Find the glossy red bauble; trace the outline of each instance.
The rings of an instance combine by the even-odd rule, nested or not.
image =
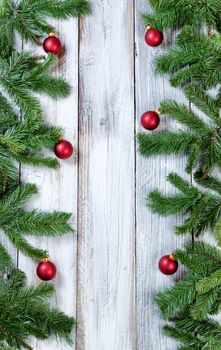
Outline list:
[[[36,271],[39,278],[44,281],[48,281],[53,279],[55,277],[56,273],[56,267],[52,262],[47,259],[49,258],[43,258],[41,262],[39,264]]]
[[[74,150],[72,145],[69,141],[65,140],[61,140],[55,145],[54,150],[55,153],[58,158],[63,159],[68,159],[73,154],[73,150]]]
[[[43,47],[45,52],[48,53],[53,53],[57,55],[61,53],[62,47],[62,45],[60,41],[55,35],[54,33],[50,33],[48,38],[45,39],[43,43]]]
[[[144,128],[148,130],[153,130],[157,128],[160,122],[159,113],[160,112],[152,111],[146,111],[141,118],[141,123]]]
[[[163,274],[167,275],[171,275],[175,273],[177,271],[178,267],[178,261],[172,256],[174,255],[164,255],[159,261],[158,265],[159,269]]]
[[[154,47],[158,46],[162,43],[163,39],[164,39],[163,34],[160,30],[157,30],[153,28],[148,28],[145,34],[145,41],[149,46]]]

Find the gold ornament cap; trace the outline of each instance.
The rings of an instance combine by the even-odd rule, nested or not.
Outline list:
[[[54,32],[50,32],[49,35],[51,37],[55,37],[56,35],[56,33]]]
[[[161,113],[159,108],[157,109],[155,109],[155,114],[156,112],[159,116]]]
[[[152,29],[152,27],[149,23],[146,27],[146,30]]]
[[[170,260],[175,261],[176,260],[173,254],[170,254],[169,257]]]
[[[43,263],[45,263],[49,261],[49,258],[47,257],[43,257],[42,260]]]

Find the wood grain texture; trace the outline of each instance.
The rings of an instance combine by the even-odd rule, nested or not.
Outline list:
[[[172,277],[165,277],[157,270],[157,262],[162,255],[172,252],[175,248],[183,245],[184,238],[176,238],[173,228],[182,218],[161,218],[152,214],[145,208],[145,199],[149,191],[154,188],[160,188],[165,194],[174,192],[166,181],[166,176],[172,171],[176,171],[184,177],[185,157],[164,157],[145,159],[135,153],[136,134],[140,130],[140,118],[143,112],[157,108],[163,98],[173,98],[177,101],[184,101],[183,92],[171,88],[168,79],[155,75],[153,61],[155,56],[161,53],[165,47],[171,45],[175,35],[169,32],[165,33],[164,45],[159,48],[149,48],[144,41],[144,29],[139,13],[150,10],[145,0],[93,0],[92,5],[92,15],[81,20],[78,27],[78,20],[55,22],[58,34],[66,48],[66,53],[59,60],[53,74],[63,75],[72,85],[72,95],[65,100],[55,101],[41,96],[47,122],[64,126],[64,136],[79,148],[79,162],[76,156],[67,161],[60,161],[60,169],[53,171],[22,166],[22,179],[26,182],[36,183],[39,189],[39,193],[27,209],[38,208],[45,210],[63,210],[73,213],[72,223],[78,230],[77,235],[68,235],[61,238],[45,239],[29,239],[34,245],[48,249],[51,260],[55,262],[58,268],[58,276],[54,281],[57,292],[54,302],[68,314],[77,316],[78,324],[76,341],[71,347],[51,339],[45,342],[33,341],[34,350],[169,350],[176,350],[176,344],[162,334],[163,320],[153,301],[154,294],[171,285],[175,279],[179,279],[183,270]],[[18,266],[27,273],[29,283],[39,283],[36,273],[36,263],[19,253]],[[177,128],[176,124],[162,115],[160,126],[157,131]],[[16,47],[21,49],[21,41],[16,38]],[[16,253],[10,245],[10,250],[17,261]],[[9,242],[1,237],[7,247]],[[43,53],[41,48],[36,52]],[[23,46],[29,49],[30,45]]]
[[[137,151],[136,180],[136,219],[137,223],[136,238],[136,300],[137,350],[164,350],[168,349],[173,350],[177,349],[177,344],[162,334],[162,327],[164,323],[157,307],[154,303],[154,295],[172,285],[173,281],[179,279],[182,273],[181,268],[178,273],[171,277],[165,276],[160,273],[157,266],[159,260],[161,256],[171,253],[178,247],[183,245],[184,239],[175,237],[174,227],[182,218],[169,217],[163,218],[152,214],[145,206],[147,194],[152,190],[158,188],[164,193],[173,193],[174,189],[166,182],[166,176],[171,172],[177,172],[184,177],[185,161],[184,157],[162,157],[142,158]],[[184,101],[183,93],[177,89],[172,89],[167,78],[161,77],[155,74],[154,58],[163,52],[166,47],[171,45],[174,39],[174,35],[169,32],[164,33],[165,38],[164,44],[157,48],[152,48],[146,45],[144,40],[145,28],[142,23],[141,13],[151,11],[151,9],[147,2],[142,0],[136,0],[135,5],[136,18],[135,22],[136,62],[136,106],[137,132],[145,130],[141,128],[140,121],[141,115],[148,110],[153,110],[159,107],[160,101],[166,98],[171,98],[177,101]],[[155,132],[174,129],[178,127],[172,120],[164,116],[161,116],[161,124]]]
[[[134,195],[135,191],[134,166],[134,102],[133,7],[127,0],[97,0],[93,2],[92,17],[86,18],[81,22],[80,39],[80,110],[79,123],[80,127],[79,142],[80,164],[79,171],[78,262],[78,280],[77,309],[78,321],[77,350],[130,350],[135,349],[135,296],[134,292],[135,274],[134,264],[135,248],[135,238]]]
[[[52,73],[56,75],[63,75],[72,87],[72,92],[71,96],[65,99],[55,101],[47,97],[41,95],[41,100],[45,113],[45,119],[49,124],[60,125],[64,128],[64,137],[70,141],[76,147],[78,143],[78,19],[64,22],[56,22],[57,33],[65,47],[66,51],[62,57],[58,59],[58,63]],[[26,182],[35,183],[39,189],[39,193],[30,204],[28,209],[35,208],[48,211],[57,210],[66,211],[72,213],[72,224],[77,229],[77,159],[73,156],[69,160],[61,161],[59,169],[53,170],[43,169],[45,168],[34,169],[31,167],[22,167],[22,180]],[[57,277],[53,280],[56,290],[56,295],[53,302],[68,314],[74,316],[76,315],[76,277],[77,255],[76,251],[77,243],[77,238],[76,234],[69,234],[59,238],[30,238],[30,242],[39,247],[49,250],[50,258],[56,265],[58,270]],[[36,270],[37,262],[34,262],[20,254],[18,262],[18,266],[27,273],[28,283],[35,284],[41,282],[36,275]],[[33,341],[33,348],[36,350],[50,349],[63,350],[73,349],[73,346],[69,346],[64,343],[57,343],[55,339],[42,342]],[[37,52],[43,54],[43,49],[39,48]],[[30,46],[24,45],[24,49],[30,48]]]

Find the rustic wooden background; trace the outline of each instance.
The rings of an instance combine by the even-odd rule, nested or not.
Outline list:
[[[178,101],[184,100],[182,92],[171,88],[167,78],[154,75],[153,58],[173,43],[175,33],[166,31],[164,44],[159,48],[149,48],[144,41],[144,29],[139,13],[150,10],[147,0],[92,0],[92,16],[83,19],[64,22],[56,22],[57,33],[66,47],[66,53],[58,62],[53,74],[63,75],[72,86],[72,95],[67,99],[56,102],[42,96],[42,103],[45,107],[45,115],[48,122],[64,126],[64,137],[71,141],[78,150],[78,155],[67,161],[61,161],[59,170],[51,171],[26,167],[21,168],[22,179],[37,184],[40,192],[30,206],[47,210],[58,209],[74,213],[72,222],[77,231],[76,235],[70,235],[57,239],[29,239],[37,245],[48,249],[51,260],[56,263],[58,270],[57,278],[53,281],[57,290],[56,298],[54,302],[66,312],[77,317],[78,327],[74,335],[74,344],[71,346],[51,340],[44,342],[33,342],[34,350],[135,350],[173,350],[177,347],[171,340],[163,336],[161,331],[163,322],[157,308],[153,302],[153,297],[156,292],[164,289],[179,277],[179,273],[171,277],[166,277],[157,270],[157,262],[162,255],[169,253],[183,244],[183,239],[174,237],[173,227],[178,219],[173,217],[164,219],[151,214],[145,207],[145,199],[149,190],[157,187],[168,193],[172,191],[165,179],[167,174],[173,171],[184,174],[184,159],[175,157],[148,159],[141,158],[137,152],[136,134],[140,129],[140,117],[143,112],[157,108],[161,99],[174,98]],[[28,274],[28,282],[35,284],[39,282],[35,272],[36,263],[14,251],[18,266]],[[176,127],[172,121],[162,116],[161,124],[157,131]],[[20,49],[30,49],[30,45],[24,44],[16,37],[16,46]]]

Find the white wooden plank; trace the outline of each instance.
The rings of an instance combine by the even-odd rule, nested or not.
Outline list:
[[[72,93],[70,97],[66,99],[58,101],[54,101],[46,97],[41,97],[45,113],[45,118],[49,124],[60,125],[64,128],[64,138],[68,139],[76,147],[78,144],[78,19],[66,22],[55,22],[57,33],[66,49],[66,53],[58,62],[57,67],[55,67],[54,74],[63,75],[72,87]],[[35,208],[48,211],[57,210],[65,211],[73,213],[72,222],[75,228],[77,227],[77,160],[75,156],[68,160],[60,161],[60,167],[58,170],[38,169],[34,169],[30,167],[22,167],[22,181],[38,184],[39,191],[39,195],[33,200],[28,209]],[[76,316],[76,289],[77,241],[76,234],[71,234],[58,238],[30,238],[30,242],[39,247],[46,248],[49,252],[51,260],[56,264],[58,272],[57,277],[53,280],[56,290],[56,297],[54,301],[60,308],[70,315]],[[34,262],[20,254],[19,257],[19,267],[27,273],[28,279],[28,283],[35,284],[41,282],[36,275],[36,270],[37,262]],[[38,350],[45,349],[67,350],[74,348],[64,343],[57,343],[55,339],[52,341],[51,339],[43,342],[33,341],[33,347]],[[43,54],[43,49],[39,48],[37,52]],[[25,50],[31,46],[25,45]]]
[[[79,177],[78,258],[78,282],[77,313],[78,317],[77,350],[130,350],[135,349],[135,311],[134,288],[135,279],[134,266],[135,223],[134,218],[134,95],[133,78],[134,74],[133,59],[133,6],[125,0],[112,0],[102,1],[95,0],[93,4],[93,15],[81,22],[80,43],[80,127],[79,142],[80,162]]]
[[[145,206],[146,195],[152,190],[157,188],[161,189],[163,193],[171,193],[175,190],[166,182],[166,176],[171,172],[175,171],[185,177],[184,171],[185,167],[185,157],[161,157],[143,158],[137,152],[136,181],[137,194],[136,203],[137,222],[136,245],[136,274],[137,286],[136,290],[137,300],[136,304],[137,313],[136,317],[137,323],[137,349],[142,350],[150,349],[165,350],[169,349],[172,350],[177,348],[177,344],[168,338],[162,335],[162,327],[164,323],[157,307],[154,303],[154,295],[172,285],[175,280],[179,279],[182,273],[182,269],[176,274],[170,277],[162,275],[158,270],[158,261],[161,256],[173,252],[177,247],[182,246],[184,239],[175,237],[173,228],[180,220],[180,218],[171,217],[163,218],[152,214]],[[145,29],[140,16],[142,12],[150,11],[150,7],[144,0],[136,0],[135,4],[136,20],[135,32],[136,50],[136,109],[137,131],[145,131],[140,124],[140,117],[145,111],[159,108],[160,101],[166,98],[173,98],[177,101],[184,101],[182,92],[177,89],[172,89],[167,78],[163,78],[155,75],[155,68],[153,62],[155,56],[160,54],[169,44],[170,46],[174,36],[170,32],[164,33],[165,38],[164,43],[161,47],[155,48],[148,47],[144,40]],[[176,126],[174,122],[162,115],[161,123],[156,132],[167,129],[173,130]]]

